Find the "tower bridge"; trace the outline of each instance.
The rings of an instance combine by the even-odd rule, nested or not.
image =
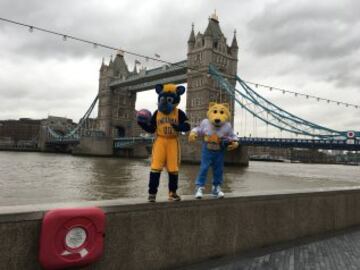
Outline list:
[[[187,59],[148,70],[143,68],[138,71],[136,67],[136,61],[132,72],[128,67],[122,52],[118,52],[108,63],[102,62],[99,73],[99,86],[98,95],[73,132],[65,139],[54,138],[49,144],[54,145],[61,144],[79,134],[80,142],[75,151],[82,154],[111,155],[115,151],[130,156],[148,156],[145,150],[152,138],[143,138],[139,137],[143,132],[136,122],[136,114],[135,105],[138,92],[149,90],[153,90],[156,84],[173,83],[187,83],[186,110],[191,126],[196,126],[205,118],[209,102],[227,102],[230,106],[232,125],[234,121],[235,105],[240,106],[243,111],[260,120],[267,125],[302,138],[239,138],[242,146],[227,155],[228,162],[239,164],[248,164],[247,145],[325,149],[339,149],[353,151],[360,151],[360,131],[340,131],[328,128],[301,118],[282,109],[260,95],[237,75],[238,45],[235,31],[230,46],[221,29],[218,17],[214,14],[208,19],[208,24],[204,32],[198,32],[196,36],[193,25],[187,43]],[[189,161],[200,160],[200,143],[196,146],[182,143],[182,158]],[[89,132],[86,127],[91,112],[98,100],[98,113],[95,124],[98,132]],[[101,136],[89,136],[85,134],[100,134]],[[240,89],[236,89],[236,83],[240,84]],[[157,99],[154,93],[154,101]]]

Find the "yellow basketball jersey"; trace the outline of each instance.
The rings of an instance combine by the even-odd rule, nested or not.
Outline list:
[[[176,107],[170,114],[166,115],[159,111],[157,112],[156,121],[157,126],[156,133],[157,135],[167,137],[173,137],[177,136],[177,132],[175,131],[171,125],[172,124],[178,124],[178,110]]]

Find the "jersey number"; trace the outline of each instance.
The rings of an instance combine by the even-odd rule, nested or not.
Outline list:
[[[170,135],[174,134],[173,129],[172,127],[167,126],[166,125],[163,129],[165,135]]]

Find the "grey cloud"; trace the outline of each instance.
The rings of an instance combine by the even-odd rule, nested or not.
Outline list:
[[[0,10],[8,10],[6,17],[67,34],[72,34],[79,37],[117,47],[152,55],[156,52],[170,56],[175,59],[186,58],[186,42],[190,29],[192,15],[190,11],[191,7],[183,8],[181,2],[157,1],[146,2],[134,1],[122,1],[120,5],[107,6],[98,1],[75,2],[71,1],[23,1],[22,5],[15,5],[9,0],[4,0],[0,5]],[[20,53],[41,58],[45,57],[71,58],[89,55],[97,57],[112,53],[105,50],[93,50],[91,46],[87,47],[75,41],[69,40],[63,44],[61,37],[52,37],[47,34],[42,34],[35,30],[31,35],[24,29],[10,25],[4,25],[0,23],[0,34],[10,37],[15,33],[20,36],[18,44],[13,44],[12,49],[13,53]],[[173,10],[177,15],[167,14],[166,10]],[[161,9],[157,9],[157,5],[162,5]]]
[[[88,98],[78,99],[66,99],[68,100],[53,98],[55,99],[36,99],[25,97],[15,100],[9,99],[2,101],[1,110],[1,119],[17,119],[23,117],[29,117],[39,119],[46,118],[48,114],[52,115],[65,116],[72,118],[74,121],[78,121],[83,115],[87,108],[88,104],[90,104],[92,100]],[[96,109],[91,116],[92,117],[96,116]]]
[[[31,24],[87,39],[93,41],[153,56],[154,52],[171,61],[185,59],[187,50],[186,44],[191,28],[191,23],[194,22],[196,31],[204,31],[207,23],[207,18],[213,11],[213,7],[219,6],[218,1],[193,1],[189,2],[160,0],[148,1],[118,1],[114,2],[92,1],[73,1],[69,0],[59,1],[50,0],[46,1],[36,0],[24,1],[20,4],[10,0],[3,0],[0,4],[0,10],[6,10],[6,14],[0,15],[29,24]],[[0,23],[0,35],[13,39],[17,34],[17,44],[13,44],[9,49],[14,53],[20,53],[31,57],[48,58],[80,58],[86,56],[100,57],[113,52],[101,49],[93,50],[91,44],[87,47],[74,41],[62,42],[61,37],[52,37],[47,34],[38,33],[36,30],[30,35],[27,30],[14,26]],[[228,12],[236,10],[239,5],[236,1],[228,1],[221,4],[219,13],[223,22],[223,30],[231,31],[242,23],[236,17],[227,16]],[[252,5],[246,4],[250,9]]]
[[[17,99],[27,95],[31,92],[29,91],[31,90],[22,88],[16,87],[17,88],[12,88],[6,85],[2,85],[0,91],[0,100],[9,99]]]
[[[351,54],[359,48],[360,42],[359,28],[360,18],[357,11],[360,11],[360,2],[355,1],[322,1],[318,2],[310,1],[298,1],[295,3],[291,1],[278,1],[274,3],[266,5],[263,12],[249,22],[249,29],[254,33],[251,45],[259,55],[265,55],[277,53],[289,54],[293,54],[310,59],[323,58],[336,58],[345,56]]]
[[[359,58],[347,58],[340,61],[333,62],[330,67],[329,74],[326,79],[330,82],[334,82],[337,88],[343,88],[355,86],[358,90],[360,94],[360,90],[359,88],[360,82],[359,71],[360,63]],[[360,57],[360,52],[359,55]]]

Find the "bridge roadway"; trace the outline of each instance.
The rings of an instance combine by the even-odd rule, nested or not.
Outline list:
[[[360,140],[347,140],[325,139],[306,139],[278,138],[240,137],[238,142],[243,145],[266,146],[274,147],[293,148],[305,148],[322,149],[343,150],[356,151],[360,151]]]
[[[299,241],[295,241],[284,244],[245,253],[237,257],[231,257],[211,260],[206,262],[186,267],[187,270],[234,270],[232,269],[247,270],[305,270],[309,269],[320,270],[347,270],[351,269],[356,270],[360,269],[360,226],[346,231],[330,235],[325,235],[315,238],[310,238]]]
[[[268,146],[272,147],[295,148],[326,149],[356,151],[360,151],[360,140],[347,141],[345,140],[336,140],[332,139],[330,140],[308,139],[301,139],[279,138],[269,138],[247,137],[240,137],[239,142],[241,145]],[[149,144],[153,142],[153,137],[130,137],[114,138],[114,148],[118,149],[130,147],[135,144]]]
[[[344,150],[353,151],[360,151],[360,140],[354,140],[350,141],[344,140],[330,140],[308,139],[272,138],[243,137],[242,137],[240,137],[238,142],[242,145],[247,146],[263,146],[283,148],[295,148],[318,149]],[[126,137],[114,138],[113,145],[113,149],[127,149],[132,147],[137,144],[151,144],[154,139],[151,135],[148,137]],[[79,143],[79,139],[75,138],[70,138],[66,139],[53,139],[45,143],[48,145],[75,145]]]

